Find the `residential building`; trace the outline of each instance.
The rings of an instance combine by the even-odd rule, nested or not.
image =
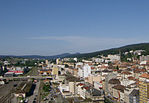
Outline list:
[[[145,73],[141,75],[139,79],[139,103],[149,103],[149,74]]]
[[[129,103],[139,103],[139,90],[134,89],[130,94],[129,97]]]

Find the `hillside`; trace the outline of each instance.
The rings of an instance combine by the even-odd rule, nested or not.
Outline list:
[[[131,50],[146,50],[146,53],[145,51],[144,55],[148,55],[149,53],[149,43],[141,43],[139,44],[135,44],[124,46],[122,47],[109,49],[95,52],[90,53],[86,53],[77,55],[67,56],[70,57],[85,58],[97,57],[99,55],[103,55],[114,54],[118,54],[119,52],[124,53],[122,52],[127,52]]]
[[[105,56],[109,54],[118,54],[119,52],[124,53],[122,52],[127,52],[131,50],[146,50],[146,53],[145,51],[144,55],[148,55],[149,53],[149,43],[142,43],[138,44],[134,44],[125,46],[122,47],[109,49],[95,52],[89,53],[81,53],[83,54],[78,53],[74,54],[66,53],[58,55],[51,56],[47,56],[33,55],[16,56],[10,55],[0,55],[0,58],[10,57],[23,58],[27,58],[38,59],[36,58],[41,59],[54,59],[59,58],[70,57],[85,58],[97,57],[99,55],[105,55]]]
[[[10,57],[17,58],[21,58],[34,59],[51,59],[62,58],[74,55],[78,55],[80,53],[72,54],[68,53],[64,53],[64,54],[55,55],[51,56],[47,56],[33,55],[22,55],[18,56],[12,55],[0,55],[0,58],[5,58]]]

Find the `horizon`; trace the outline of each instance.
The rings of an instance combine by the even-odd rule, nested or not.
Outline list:
[[[144,43],[131,44],[121,46],[117,47],[113,47],[101,50],[94,51],[90,52],[86,52],[80,53],[81,52],[71,53],[67,52],[69,53],[64,53],[53,55],[41,55],[35,54],[21,55],[12,55],[14,54],[10,55],[4,55],[0,54],[0,56],[54,56],[66,54],[78,54],[76,53],[82,54],[91,53],[98,52],[106,50],[115,49],[127,46],[141,44],[149,44],[149,42],[142,42]]]
[[[57,55],[65,53],[87,53],[104,50],[112,48],[117,48],[123,46],[134,44],[143,43],[148,43],[149,33],[148,29],[149,25],[149,5],[148,7],[149,1],[145,0],[144,1],[136,0],[127,0],[123,1],[115,0],[112,1],[108,0],[107,1],[101,0],[79,0],[71,1],[67,0],[59,1],[61,0],[53,1],[31,0],[20,1],[20,0],[7,0],[3,1],[0,1],[0,11],[1,15],[0,20],[1,24],[0,25],[0,55],[13,55],[17,56],[22,55],[31,55],[50,56]]]

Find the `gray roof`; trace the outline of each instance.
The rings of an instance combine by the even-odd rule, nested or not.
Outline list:
[[[130,94],[132,96],[138,96],[139,94],[139,90],[134,89]]]

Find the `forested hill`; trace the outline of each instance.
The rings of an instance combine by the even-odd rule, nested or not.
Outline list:
[[[149,43],[141,43],[139,44],[135,44],[124,46],[122,47],[109,49],[95,52],[89,53],[80,54],[76,55],[71,55],[71,57],[83,58],[87,58],[96,57],[99,55],[103,55],[114,54],[119,54],[121,52],[122,53],[127,52],[131,50],[144,50],[147,52],[144,52],[144,55],[148,55],[149,53]]]
[[[21,56],[5,55],[0,55],[0,58],[10,57],[23,58],[29,58],[36,59],[34,58],[45,59],[52,59],[61,58],[70,57],[85,58],[97,57],[99,55],[105,55],[105,56],[109,54],[119,54],[120,52],[122,53],[127,52],[131,50],[143,50],[147,51],[142,54],[147,55],[149,54],[149,43],[141,43],[139,44],[135,44],[124,46],[122,47],[109,49],[95,52],[89,53],[77,53],[73,54],[67,53],[62,54],[53,56],[48,56],[32,55]]]

